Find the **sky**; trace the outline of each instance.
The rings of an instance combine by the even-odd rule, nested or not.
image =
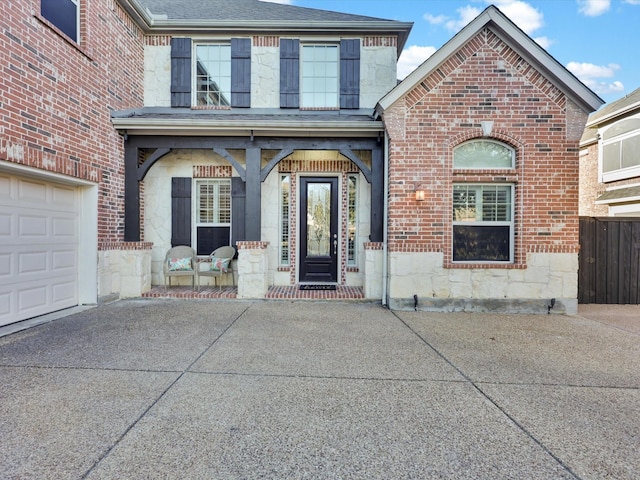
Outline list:
[[[269,0],[292,5],[362,15],[415,23],[399,60],[398,77],[403,78],[417,67],[490,4],[494,5],[557,60],[608,103],[621,98],[640,87],[640,0]]]

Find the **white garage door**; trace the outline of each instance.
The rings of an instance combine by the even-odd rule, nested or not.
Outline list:
[[[78,225],[79,195],[76,187],[27,178],[0,172],[0,326],[70,307],[78,304]]]

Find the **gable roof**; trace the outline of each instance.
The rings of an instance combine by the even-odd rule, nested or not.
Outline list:
[[[605,102],[586,86],[519,28],[498,9],[491,4],[480,14],[430,57],[410,74],[384,97],[380,101],[376,110],[384,111],[409,92],[426,76],[435,70],[483,29],[487,26],[510,47],[555,84],[561,90],[587,112],[592,112],[601,106]]]
[[[232,34],[261,32],[280,35],[287,34],[300,34],[314,32],[344,34],[373,34],[398,35],[398,56],[404,47],[413,23],[336,12],[254,0],[117,0],[145,32],[170,32],[174,33],[199,32]]]

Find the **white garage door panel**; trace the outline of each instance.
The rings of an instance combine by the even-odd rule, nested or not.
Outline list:
[[[0,225],[0,326],[73,306],[78,304],[78,192],[76,188],[0,173]]]

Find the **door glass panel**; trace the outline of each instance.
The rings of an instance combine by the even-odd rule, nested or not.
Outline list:
[[[331,183],[308,183],[307,188],[307,255],[312,256],[329,256],[331,244],[330,231],[331,207]]]

